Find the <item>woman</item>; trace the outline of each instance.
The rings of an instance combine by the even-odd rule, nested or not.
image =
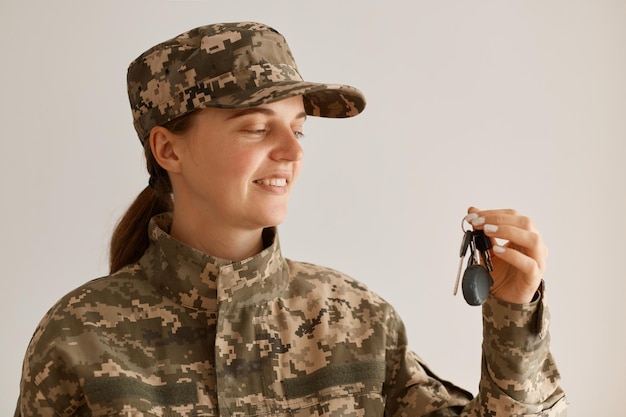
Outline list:
[[[36,331],[26,354],[16,416],[81,416],[116,415],[155,416],[334,415],[338,416],[565,415],[565,398],[558,384],[559,376],[548,349],[547,319],[541,278],[545,265],[546,248],[529,220],[511,210],[471,211],[466,219],[489,236],[510,240],[509,246],[494,246],[494,286],[483,308],[484,326],[483,369],[477,398],[438,377],[408,348],[403,324],[392,307],[355,280],[329,268],[283,259],[275,227],[285,219],[290,192],[301,168],[302,150],[299,141],[307,115],[346,118],[361,113],[366,103],[361,93],[352,87],[303,82],[284,38],[276,30],[255,22],[202,26],[151,48],[129,65],[128,89],[136,130],[145,150],[150,181],[118,225],[111,244],[111,275],[89,282],[65,296],[50,310]]]

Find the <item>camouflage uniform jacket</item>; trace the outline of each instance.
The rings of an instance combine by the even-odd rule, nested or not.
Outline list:
[[[27,352],[16,416],[250,416],[565,416],[565,398],[558,385],[559,375],[548,350],[547,313],[541,300],[530,305],[516,306],[490,300],[484,305],[483,369],[478,396],[472,400],[470,394],[435,376],[414,353],[408,350],[403,324],[392,307],[355,280],[328,268],[283,259],[274,230],[269,230],[273,242],[258,255],[238,263],[209,257],[180,243],[167,234],[170,216],[160,216],[151,221],[150,232],[152,243],[140,261],[112,275],[89,282],[66,295],[48,313],[36,330]]]

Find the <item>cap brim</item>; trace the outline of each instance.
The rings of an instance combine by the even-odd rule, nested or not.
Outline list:
[[[364,110],[366,103],[364,95],[357,89],[348,85],[315,83],[300,81],[283,81],[274,83],[270,86],[260,87],[253,90],[248,90],[225,96],[205,102],[204,107],[233,108],[242,108],[253,107],[295,96],[303,95],[305,111],[308,115],[331,118],[345,118],[355,116]]]

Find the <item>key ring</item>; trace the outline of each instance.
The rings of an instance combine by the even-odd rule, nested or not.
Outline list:
[[[471,223],[467,218],[471,215],[466,215],[468,216],[463,217],[461,223],[461,228],[463,233],[466,233],[467,231],[464,227],[464,223],[467,222],[471,227]],[[475,213],[474,216],[476,216]]]

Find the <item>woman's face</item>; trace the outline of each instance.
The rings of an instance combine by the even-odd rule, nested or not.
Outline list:
[[[211,108],[199,111],[193,118],[191,126],[177,142],[176,154],[180,163],[180,170],[173,181],[174,193],[175,215],[191,216],[220,228],[228,227],[249,230],[278,225],[286,216],[288,199],[295,180],[301,169],[303,151],[299,142],[306,117],[301,95],[252,108],[232,110]]]

